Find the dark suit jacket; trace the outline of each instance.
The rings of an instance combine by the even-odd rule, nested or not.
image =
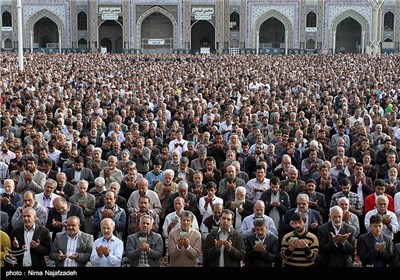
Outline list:
[[[253,248],[255,245],[255,241],[259,239],[256,237],[256,233],[252,233],[246,237],[245,241],[246,251],[246,255],[244,261],[246,267],[272,267],[272,264],[276,261],[279,254],[279,245],[278,238],[276,235],[269,233],[265,238],[263,243],[266,247],[266,252],[262,253],[254,251]]]
[[[78,255],[77,262],[79,267],[84,267],[90,259],[93,243],[93,235],[82,232],[79,232],[77,241],[76,252]],[[55,262],[57,267],[64,267],[64,261],[59,261],[59,254],[60,256],[59,250],[65,254],[67,252],[67,248],[68,236],[67,232],[58,232],[51,247],[51,251],[49,257]]]
[[[81,173],[81,179],[84,179],[89,182],[89,188],[87,189],[92,189],[90,188],[94,187],[94,178],[92,170],[88,168],[82,168]],[[71,167],[73,168],[68,168],[63,172],[65,173],[67,177],[67,181],[69,182],[74,179],[75,168]]]
[[[55,238],[57,233],[62,231],[62,229],[60,228],[53,227],[52,224],[53,219],[56,221],[62,221],[62,218],[60,213],[56,211],[57,210],[53,207],[54,208],[49,209],[47,222],[46,224],[46,228],[47,228],[53,233],[52,236],[52,240],[53,242]],[[80,221],[80,230],[84,232],[85,230],[85,224],[84,222],[85,220],[82,208],[74,204],[68,203],[69,210],[68,210],[67,214],[67,218],[71,216],[75,216],[79,217]]]
[[[289,208],[291,207],[289,195],[283,190],[279,188],[278,194],[279,192],[279,196],[280,206],[276,208],[280,212],[281,222],[282,222],[284,215]],[[265,205],[265,215],[269,215],[270,211],[274,208],[270,205],[271,200],[272,190],[268,189],[261,194],[260,200],[264,201]]]
[[[381,233],[380,239],[386,243],[386,250],[380,253],[375,252],[375,245],[372,241],[374,238],[371,232],[369,232],[359,236],[357,244],[357,253],[360,257],[363,266],[372,265],[376,265],[376,262],[379,260],[383,261],[386,265],[390,263],[392,259],[393,255],[393,243],[391,238]]]
[[[329,211],[327,206],[326,203],[325,195],[321,193],[317,192],[316,192],[314,196],[315,196],[315,200],[313,201],[317,201],[317,205],[315,206],[310,206],[309,204],[309,208],[310,208],[317,211],[321,214],[324,223],[328,221],[328,213]],[[308,195],[310,199],[311,201],[310,195]]]
[[[289,194],[290,202],[291,207],[294,207],[296,205],[296,201],[297,195],[305,190],[305,188],[303,189],[300,188],[301,184],[305,186],[305,182],[299,179],[297,179],[294,183],[292,187],[287,193]],[[283,180],[285,181],[281,181],[281,187],[279,187],[283,190],[285,190],[285,187],[288,187],[290,182],[289,180]]]
[[[237,231],[231,227],[229,235],[228,240],[232,242],[232,246],[230,251],[224,249],[224,261],[225,267],[240,267],[240,263],[244,258],[246,253],[243,236]],[[220,251],[217,251],[215,247],[215,240],[219,240],[218,232],[219,228],[215,228],[207,235],[204,246],[204,256],[206,261],[209,262],[210,267],[219,267],[219,261]]]
[[[283,223],[281,227],[281,230],[283,234],[293,231],[293,229],[290,225],[290,223],[291,219],[297,208],[291,208],[285,213]],[[318,222],[318,225],[322,225],[323,223],[322,217],[318,211],[308,208],[308,212],[307,221],[308,225],[316,221]],[[312,233],[316,235],[318,230],[318,227],[314,229],[308,228],[307,226],[307,230]]]
[[[332,240],[331,233],[335,234],[335,230],[333,226],[331,221],[329,221],[318,228],[319,252],[319,259],[318,266],[325,267],[352,267],[355,250],[356,230],[353,226],[343,223],[342,224],[338,234],[352,233],[351,235],[344,244],[340,243],[336,245]]]
[[[326,204],[328,207],[330,205],[333,194],[341,190],[341,188],[338,179],[333,177],[329,177],[331,180],[332,188],[328,188],[324,187],[321,186],[321,177],[317,177],[315,180],[317,185],[315,190],[320,193],[324,194],[325,198]]]
[[[31,255],[32,267],[46,267],[45,256],[49,254],[51,245],[50,236],[49,230],[42,226],[35,225],[34,233],[32,239],[36,241],[39,239],[40,243],[39,248],[30,250]],[[10,237],[11,242],[15,237],[19,244],[18,248],[13,247],[12,250],[21,250],[25,244],[24,233],[24,226],[20,226],[12,230]],[[19,254],[21,255],[16,255],[17,261],[16,267],[23,267],[23,254]]]
[[[55,180],[56,180],[56,176],[58,172],[59,171],[51,170],[47,173],[49,174],[44,173],[46,174],[46,179],[50,179],[48,178]]]
[[[63,189],[64,194],[63,197],[68,201],[69,198],[76,193],[78,193],[79,192],[76,187],[72,184],[68,182],[66,182]],[[57,185],[55,193],[59,195],[61,195],[57,192],[60,191],[61,189],[61,187],[59,185]]]
[[[370,194],[374,193],[373,184],[372,180],[368,177],[366,177],[366,184],[362,185],[362,190],[364,199]],[[350,191],[353,192],[358,193],[357,191],[358,185],[354,184],[355,177],[356,176],[352,175],[348,178],[351,182],[352,183]]]

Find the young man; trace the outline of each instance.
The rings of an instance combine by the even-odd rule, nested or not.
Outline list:
[[[282,238],[281,245],[280,255],[283,261],[283,267],[310,267],[314,266],[319,254],[319,242],[316,236],[312,233],[307,231],[306,227],[307,217],[305,213],[299,212],[295,212],[291,218],[290,226],[295,230],[288,233]]]
[[[360,257],[361,262],[364,267],[368,266],[379,267],[385,267],[391,262],[393,254],[393,243],[391,238],[382,233],[383,227],[383,217],[379,214],[374,214],[369,219],[369,225],[370,231],[367,233],[361,235],[357,243],[357,253]]]

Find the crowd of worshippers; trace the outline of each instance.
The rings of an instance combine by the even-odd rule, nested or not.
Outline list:
[[[215,267],[400,266],[400,163],[400,72],[400,54],[386,54],[376,57],[352,54],[322,55],[160,55],[92,54],[24,54],[25,71],[18,71],[17,53],[1,52],[0,100],[1,128],[0,146],[1,214],[1,265],[19,267],[61,267],[94,266],[121,267],[160,266],[165,259],[168,266]]]

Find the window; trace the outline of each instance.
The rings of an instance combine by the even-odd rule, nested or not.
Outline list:
[[[81,11],[78,15],[78,30],[87,30],[87,17],[86,13],[82,12]]]
[[[314,27],[318,26],[316,24],[317,18],[315,13],[313,12],[309,12],[307,15],[306,23],[306,27]]]
[[[2,15],[2,26],[5,27],[11,27],[12,25],[12,18],[11,14],[7,11],[5,11]]]
[[[237,12],[233,12],[230,16],[230,30],[239,30],[239,26],[240,18],[239,14]]]
[[[308,39],[306,43],[306,49],[315,49],[316,47],[315,48],[316,43],[314,39]]]
[[[384,30],[387,31],[393,31],[394,29],[394,15],[393,13],[389,11],[390,12],[385,13],[384,18]]]

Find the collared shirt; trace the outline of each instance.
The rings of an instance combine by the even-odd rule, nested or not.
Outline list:
[[[231,228],[225,233],[219,228],[217,233],[219,237],[219,239],[224,241],[227,240],[228,240],[230,232],[231,232]],[[225,249],[223,245],[220,250],[219,263],[219,267],[224,267],[224,251]]]
[[[46,194],[43,194],[43,204],[42,206],[46,208],[46,211],[49,207],[50,209],[51,200],[51,196],[46,196]]]
[[[254,203],[258,200],[260,199],[262,193],[261,191],[255,192],[254,189],[262,190],[265,191],[269,189],[270,187],[270,179],[266,178],[260,183],[257,179],[258,178],[254,178],[250,180],[247,183],[245,187],[246,189],[246,198],[252,202]]]
[[[245,236],[247,236],[252,233],[252,229],[254,228],[253,222],[255,221],[253,220],[257,218],[254,214],[252,214],[243,219],[240,229],[240,233],[244,235]],[[263,218],[265,219],[267,223],[267,227],[271,233],[276,234],[274,235],[278,236],[278,232],[275,226],[275,224],[273,220],[268,216],[264,214],[263,216],[258,218]]]
[[[35,225],[33,225],[32,229],[28,230],[25,226],[24,229],[24,238],[26,249],[23,259],[23,265],[24,267],[28,267],[32,266],[31,254],[30,249],[30,244],[32,240],[35,229]]]
[[[90,259],[92,266],[99,267],[120,267],[121,265],[122,256],[124,248],[123,243],[120,239],[113,235],[110,240],[106,240],[103,236],[94,241]],[[108,256],[99,257],[96,250],[98,246],[108,247],[110,252]]]
[[[75,181],[79,181],[81,178],[81,173],[83,172],[75,170],[74,175],[74,177]]]
[[[68,234],[67,241],[67,248],[66,253],[67,257],[64,261],[64,267],[77,267],[77,262],[69,257],[75,254],[76,252],[77,246],[77,242],[79,233],[73,237],[71,238]]]

